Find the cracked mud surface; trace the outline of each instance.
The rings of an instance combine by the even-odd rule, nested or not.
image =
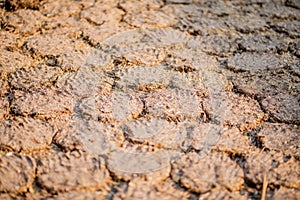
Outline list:
[[[0,0],[0,199],[226,199],[260,199],[265,194],[267,199],[299,199],[300,193],[300,24],[299,0],[198,1],[194,0],[111,0],[107,1],[91,0]],[[266,183],[267,189],[262,191]]]

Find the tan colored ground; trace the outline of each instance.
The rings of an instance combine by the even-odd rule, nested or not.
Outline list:
[[[300,3],[296,0],[233,0],[229,1],[171,0],[65,0],[0,0],[0,199],[222,199],[260,199],[264,195],[269,199],[300,199]]]

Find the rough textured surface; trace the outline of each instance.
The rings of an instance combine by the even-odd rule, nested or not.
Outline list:
[[[5,155],[1,155],[0,160],[0,172],[1,176],[0,185],[0,191],[3,192],[19,193],[26,192],[26,191],[32,184],[34,180],[36,167],[35,161],[31,157],[9,153]]]
[[[5,3],[5,7],[10,10],[15,10],[23,8],[38,9],[39,3],[42,0],[18,0],[20,1],[16,0],[5,0],[4,3]]]
[[[255,52],[263,53],[264,52],[270,52],[274,53],[282,51],[287,51],[288,46],[285,41],[285,39],[275,35],[265,35],[259,34],[255,33],[257,34],[243,35],[242,36],[242,37],[238,39],[238,44],[240,49],[244,51]],[[232,60],[234,63],[234,60],[239,60],[236,58]],[[260,63],[260,65],[262,64],[264,63]]]
[[[146,180],[149,183],[159,183],[170,175],[170,163],[169,165],[170,160],[168,151],[160,151],[154,148],[148,149],[144,146],[140,145],[135,149],[128,147],[126,152],[124,152],[120,149],[114,151],[109,154],[108,166],[112,174],[117,178],[121,180],[128,181],[132,181],[136,179]],[[141,173],[145,171],[147,173]],[[122,162],[118,161],[122,160]]]
[[[8,99],[5,97],[1,97],[0,102],[0,120],[4,119],[8,113],[9,105]]]
[[[117,187],[117,192],[113,199],[117,200],[118,199],[148,199],[152,200],[159,198],[164,200],[179,199],[188,199],[189,196],[188,193],[181,189],[177,186],[172,181],[168,179],[164,181],[159,184],[154,184],[148,183],[148,182],[141,179],[137,179],[137,180],[131,182],[127,185],[122,186],[118,188]]]
[[[14,94],[14,99],[11,106],[11,112],[12,112],[18,115],[28,116],[28,115],[41,117],[44,118],[51,118],[63,113],[70,113],[73,108],[73,98],[69,95],[60,90],[52,88],[47,88],[43,89],[39,89],[28,92],[24,92],[22,91],[16,90]]]
[[[262,128],[257,135],[258,136],[265,147],[274,150],[280,150],[286,154],[295,156],[299,157],[300,156],[299,151],[299,144],[300,136],[299,138],[300,130],[298,125],[289,125],[278,123],[267,123],[262,126]]]
[[[270,69],[276,69],[282,67],[283,64],[279,62],[283,62],[273,54],[267,54],[261,53],[263,54],[253,53],[244,53],[240,55],[238,55],[238,54],[233,57],[229,58],[227,68],[236,72],[241,72],[248,71],[253,72],[264,71]]]
[[[35,87],[40,87],[44,85],[51,85],[57,78],[60,73],[60,69],[56,67],[49,66],[43,65],[38,65],[38,66],[27,68],[20,69],[16,69],[16,72],[15,72],[8,77],[11,87],[18,89],[29,89]]]
[[[52,142],[52,138],[55,133],[54,128],[48,124],[42,121],[30,118],[11,118],[13,119],[8,119],[0,123],[0,147],[3,151],[5,149],[12,150],[18,152],[22,151],[24,152],[28,152],[45,148]]]
[[[252,152],[250,151],[256,148],[252,146],[251,142],[245,133],[244,133],[237,128],[235,127],[229,127],[224,127],[223,131],[218,139],[218,141],[214,148],[219,151],[226,152],[232,154],[238,154],[238,155],[242,154],[246,154],[250,152]]]
[[[66,154],[62,153],[56,155],[43,158],[38,161],[37,172],[37,182],[48,190],[52,192],[66,191],[70,191],[76,189],[98,189],[102,187],[108,180],[109,174],[104,165],[103,160],[89,156],[83,155],[77,152],[76,152]],[[55,177],[61,177],[58,179]]]
[[[262,121],[265,116],[265,115],[261,110],[258,103],[254,100],[253,99],[246,96],[235,94],[230,94],[229,98],[228,96],[227,107],[225,113],[225,118],[224,123],[228,124],[229,125],[238,127],[241,131],[249,130],[253,128],[258,126]]]
[[[293,157],[287,160],[285,160],[282,153],[278,153],[274,151],[268,153],[264,152],[259,152],[253,153],[249,155],[245,164],[245,176],[247,180],[262,186],[264,179],[264,175],[268,181],[269,185],[282,185],[293,188],[299,188],[300,184],[299,179],[299,172],[300,168],[298,161]]]
[[[217,199],[222,199],[226,200],[235,199],[246,200],[247,198],[247,196],[239,193],[240,192],[229,192],[225,190],[218,190],[220,191],[215,191],[209,192],[205,194],[200,196],[199,200]]]
[[[276,95],[283,96],[286,94],[288,95],[297,96],[299,93],[300,80],[299,76],[295,75],[291,70],[283,69],[276,70],[269,70],[263,73],[234,73],[236,74],[229,73],[229,76],[237,90],[242,93],[244,93],[248,95],[257,97],[259,100],[263,98],[271,97]],[[297,105],[290,106],[293,107]]]
[[[215,199],[262,199],[263,194],[268,199],[297,199],[299,195],[299,181],[300,65],[300,23],[299,0],[219,0],[149,0],[145,1],[135,0],[0,0],[0,174],[0,199]],[[265,192],[262,186],[268,182]]]
[[[194,39],[190,40],[187,46],[191,48],[198,49],[200,49],[205,52],[212,55],[224,56],[228,55],[236,50],[237,50],[237,45],[233,42],[234,40],[231,35],[227,37],[215,35],[210,35],[208,36],[203,36],[197,37]]]
[[[298,199],[298,198],[300,195],[300,191],[295,189],[292,189],[284,188],[283,187],[275,191],[274,196],[273,195],[274,200],[285,199],[289,199],[294,200]]]
[[[84,192],[76,191],[72,191],[74,192],[69,192],[57,194],[58,195],[53,195],[53,197],[50,197],[46,199],[53,200],[57,200],[72,199],[77,200],[94,199],[105,199],[109,197],[106,191],[105,192],[99,191]]]
[[[283,122],[293,123],[300,124],[300,95],[296,96],[291,95],[287,94],[282,94],[283,93],[274,96],[270,96],[266,98],[262,101],[262,107],[273,117]]]
[[[243,183],[244,182],[242,169],[241,169],[232,161],[227,156],[220,154],[212,154],[202,160],[198,154],[194,153],[190,153],[183,157],[181,159],[174,163],[171,174],[173,180],[179,183],[184,187],[193,191],[203,193],[210,191],[214,188],[224,188],[233,191],[239,190]]]
[[[139,96],[135,94],[129,94],[125,92],[121,91],[120,92],[116,91],[111,94],[104,94],[96,96],[95,101],[95,105],[94,109],[99,120],[104,122],[107,121],[113,120],[122,121],[128,119],[133,119],[140,115],[142,113],[144,105],[143,104]]]
[[[160,91],[149,93],[144,99],[146,109],[148,114],[155,117],[160,118],[178,120],[180,121],[186,119],[195,119],[205,112],[202,109],[201,98],[197,96],[196,92],[189,91],[171,90],[160,90]]]

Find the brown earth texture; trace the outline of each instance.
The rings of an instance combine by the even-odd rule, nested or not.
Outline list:
[[[300,199],[300,0],[294,0],[76,0],[0,0],[0,199],[173,199],[199,200],[206,199]]]

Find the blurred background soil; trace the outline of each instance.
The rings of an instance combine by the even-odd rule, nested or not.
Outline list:
[[[151,0],[147,1],[133,0],[0,0],[0,199],[224,199],[300,199],[300,1],[296,0]],[[150,167],[144,158],[130,158],[125,154],[110,151],[107,144],[133,152],[148,153],[162,150],[177,155],[173,162],[156,160],[164,157],[157,154],[151,154],[156,162],[152,171],[133,173],[141,168]],[[213,126],[218,126],[217,136],[210,145],[205,142],[213,137]],[[139,130],[144,134],[157,134],[153,137],[141,137]],[[127,170],[121,171],[117,164]],[[205,156],[202,147],[206,147]]]

